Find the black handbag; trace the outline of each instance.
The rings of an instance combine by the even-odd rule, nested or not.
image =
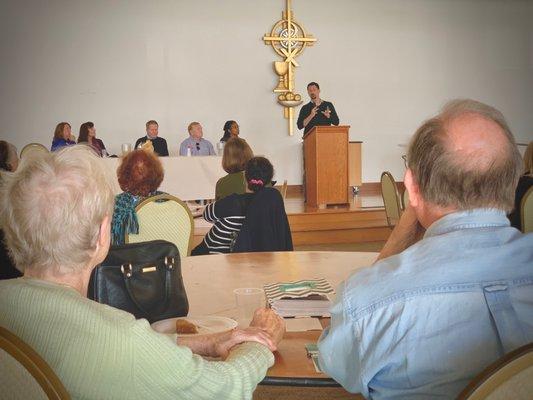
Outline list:
[[[159,320],[187,315],[189,307],[181,273],[181,268],[179,251],[174,244],[163,240],[156,240],[145,242],[112,246],[105,260],[93,270],[89,284],[88,297],[100,303],[106,304],[131,313],[137,318],[145,318],[151,323]]]

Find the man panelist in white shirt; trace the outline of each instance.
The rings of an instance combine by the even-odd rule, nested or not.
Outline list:
[[[201,124],[198,122],[191,122],[188,127],[189,137],[183,141],[180,145],[180,156],[203,156],[216,155],[215,151],[212,144],[207,140],[203,138],[203,132]]]

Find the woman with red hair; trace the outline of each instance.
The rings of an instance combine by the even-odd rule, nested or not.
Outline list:
[[[112,244],[124,244],[125,237],[126,233],[138,234],[139,228],[135,207],[146,198],[164,193],[157,190],[163,180],[164,174],[163,166],[156,155],[152,152],[140,149],[132,151],[123,158],[121,163],[117,170],[118,181],[123,192],[116,196],[111,228],[112,238]]]

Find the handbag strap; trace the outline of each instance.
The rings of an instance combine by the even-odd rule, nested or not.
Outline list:
[[[121,271],[123,275],[124,280],[126,289],[129,295],[133,302],[142,312],[148,316],[152,312],[146,309],[137,299],[131,286],[131,279],[133,275],[133,269],[131,263],[121,265]],[[171,285],[171,272],[174,268],[175,262],[175,258],[166,256],[164,262],[166,268],[165,275],[165,282],[164,286],[165,290],[164,300],[161,305],[163,309],[166,307],[170,299]]]

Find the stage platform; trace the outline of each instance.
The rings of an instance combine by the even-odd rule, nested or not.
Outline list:
[[[303,195],[298,194],[288,196],[285,200],[285,207],[291,229],[294,245],[350,243],[381,241],[386,241],[391,231],[387,224],[381,195],[365,194],[353,196],[350,203],[345,205],[329,206],[325,209],[312,208],[305,205]]]
[[[298,190],[289,190],[285,202],[285,207],[288,217],[294,245],[330,244],[339,243],[353,243],[386,241],[391,231],[387,224],[381,195],[372,192],[354,196],[348,205],[329,206],[325,209],[310,208],[305,205],[302,193]],[[195,225],[194,236],[194,246],[198,245],[212,225],[201,218],[194,218]]]

